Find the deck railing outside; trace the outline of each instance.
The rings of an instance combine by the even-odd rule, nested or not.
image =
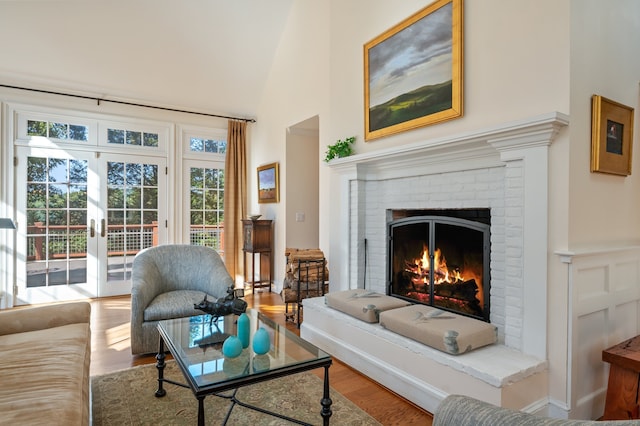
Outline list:
[[[89,231],[85,225],[69,226],[57,226],[53,225],[48,227],[49,233],[47,237],[47,228],[43,222],[35,222],[33,226],[28,226],[28,261],[36,261],[50,259],[83,258],[87,256],[87,236]],[[142,249],[158,245],[158,225],[156,221],[151,224],[133,225],[108,225],[107,242],[107,253],[108,257],[127,255],[134,255]],[[189,241],[190,245],[201,245],[213,248],[223,256],[224,238],[224,226],[220,225],[191,225],[190,230]]]

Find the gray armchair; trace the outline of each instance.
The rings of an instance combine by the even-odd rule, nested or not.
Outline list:
[[[186,317],[202,314],[202,311],[194,309],[194,303],[200,302],[206,292],[209,300],[225,297],[229,286],[233,286],[234,282],[217,252],[209,247],[185,245],[162,245],[145,249],[139,252],[134,259],[132,269],[131,316],[131,354],[142,354],[158,352],[159,334],[157,330],[157,324],[159,320]]]

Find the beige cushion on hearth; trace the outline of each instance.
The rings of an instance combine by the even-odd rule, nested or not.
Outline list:
[[[452,313],[424,305],[414,305],[380,313],[380,325],[391,331],[447,353],[456,355],[461,354],[480,347],[495,343],[497,339],[497,328],[491,324],[475,319]]]
[[[380,312],[406,306],[410,304],[409,302],[393,297],[363,289],[353,289],[325,294],[325,303],[330,307],[367,322],[372,323],[378,322]]]

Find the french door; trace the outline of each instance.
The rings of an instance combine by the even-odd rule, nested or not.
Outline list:
[[[162,158],[130,156],[111,154],[103,154],[99,160],[99,169],[105,173],[101,175],[100,196],[101,202],[100,236],[98,248],[101,272],[98,289],[100,297],[131,293],[130,277],[133,259],[140,250],[161,244],[167,240],[167,190],[166,161]]]
[[[133,258],[139,250],[165,242],[167,233],[166,226],[167,185],[165,158],[99,153],[83,151],[17,147],[18,164],[16,168],[18,225],[17,246],[17,304],[37,303],[130,293],[130,277]]]

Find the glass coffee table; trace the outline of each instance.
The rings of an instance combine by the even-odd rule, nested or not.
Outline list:
[[[227,422],[235,404],[299,424],[308,424],[299,420],[244,403],[236,398],[237,389],[244,386],[314,369],[324,367],[324,382],[320,413],[324,425],[328,425],[332,414],[329,390],[329,371],[332,361],[329,355],[254,309],[250,309],[246,311],[250,319],[250,344],[237,358],[226,358],[222,353],[222,343],[227,336],[237,334],[236,328],[237,316],[233,315],[219,318],[217,322],[211,323],[211,315],[205,315],[161,321],[157,324],[160,335],[159,350],[157,357],[158,385],[155,397],[162,397],[167,393],[163,386],[165,382],[191,389],[198,402],[198,425],[204,425],[204,398],[209,395],[230,399],[232,403],[227,412],[223,424]],[[252,349],[253,334],[260,327],[266,329],[270,336],[271,345],[268,354],[256,355]],[[166,348],[170,351],[188,384],[181,383],[164,377],[165,357]],[[229,390],[234,390],[231,394],[219,394]]]

